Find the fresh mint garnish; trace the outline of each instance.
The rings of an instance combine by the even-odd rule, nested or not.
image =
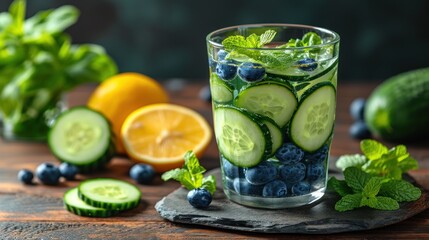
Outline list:
[[[366,139],[368,140],[362,140],[360,144],[361,150],[364,154],[347,155],[341,156],[336,163],[337,167],[343,170],[352,166],[359,167],[366,172],[375,175],[383,176],[394,179],[402,179],[402,174],[410,170],[417,169],[418,167],[418,163],[415,159],[411,157],[404,145],[399,145],[393,148],[389,149],[382,144],[374,140]]]
[[[350,167],[345,169],[344,174],[345,180],[339,180],[333,177],[328,182],[329,188],[334,189],[342,198],[336,203],[335,208],[338,211],[346,211],[366,206],[372,208],[382,210],[394,210],[399,209],[399,202],[410,201],[416,201],[421,195],[421,190],[405,180],[390,180],[384,177],[373,176],[355,167]]]
[[[342,198],[336,203],[335,208],[338,211],[346,211],[366,206],[372,208],[382,210],[394,210],[399,209],[399,202],[414,201],[420,198],[421,194],[420,188],[416,187],[412,184],[402,179],[402,174],[409,170],[418,168],[417,161],[409,156],[405,146],[400,145],[390,149],[375,140],[363,140],[361,143],[361,149],[364,154],[347,155],[340,157],[335,165],[343,170],[344,180],[339,180],[332,176],[328,182],[328,188],[338,193]]]
[[[306,47],[318,45],[323,42],[320,36],[313,32],[308,32],[300,39],[291,39],[285,44],[277,46],[270,46],[277,49],[266,51],[259,51],[254,49],[258,48],[262,48],[273,41],[276,35],[275,30],[268,30],[260,35],[252,34],[247,37],[239,35],[230,36],[223,40],[222,44],[229,53],[226,57],[226,59],[230,59],[241,62],[253,62],[258,63],[269,69],[285,70],[295,63],[299,60],[308,58],[317,59],[319,54],[322,54],[321,50],[330,51],[328,47],[324,48],[304,49],[297,51],[291,51],[287,48],[302,47]]]
[[[198,159],[192,151],[188,151],[184,156],[185,162],[182,168],[178,168],[165,172],[161,177],[165,182],[172,179],[180,182],[183,186],[189,190],[192,190],[198,188],[203,188],[209,191],[213,195],[216,189],[216,181],[215,177],[211,175],[207,177],[202,176],[206,170],[203,166],[201,166]]]

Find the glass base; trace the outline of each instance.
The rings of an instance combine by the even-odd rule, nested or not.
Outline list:
[[[298,207],[311,204],[322,198],[325,192],[326,186],[320,189],[305,195],[292,197],[276,198],[271,198],[257,197],[241,195],[227,188],[224,189],[226,196],[232,201],[242,205],[259,208],[270,209],[277,209]]]

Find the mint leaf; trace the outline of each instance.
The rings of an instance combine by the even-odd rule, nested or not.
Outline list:
[[[216,189],[216,180],[214,176],[210,175],[210,176],[203,178],[202,183],[201,189],[202,188],[203,188],[207,190],[213,195]]]
[[[334,177],[331,177],[328,181],[328,188],[335,191],[341,196],[345,196],[349,194],[353,194],[353,190],[348,186],[345,180],[339,180]]]
[[[368,205],[369,207],[381,210],[395,210],[399,209],[399,205],[398,202],[391,198],[382,196],[377,196],[376,199],[376,201],[371,203],[371,205]]]
[[[365,186],[370,179],[372,177],[367,173],[363,172],[361,169],[354,167],[350,167],[346,169],[345,169],[343,173],[344,173],[345,180],[348,186],[352,188],[355,192],[362,192]]]
[[[230,36],[222,41],[222,44],[227,51],[231,51],[237,48],[246,48],[248,47],[247,42],[244,36],[238,35],[234,35],[236,36]]]
[[[384,154],[388,152],[388,148],[382,144],[374,140],[368,139],[360,141],[360,145],[361,149],[364,154],[369,160],[373,160],[378,159]]]
[[[383,178],[379,177],[372,177],[367,183],[363,189],[362,194],[363,196],[367,197],[376,196],[379,192],[382,184]]]
[[[362,196],[360,204],[360,208],[361,207],[367,206],[373,208],[378,204],[378,201],[376,197],[374,196]]]
[[[216,182],[215,178],[211,175],[205,178],[204,179],[203,173],[207,170],[202,166],[201,166],[197,157],[192,151],[187,151],[184,157],[185,162],[182,168],[177,168],[166,172],[162,174],[161,178],[165,181],[172,180],[172,179],[180,182],[183,186],[189,190],[192,190],[198,188],[206,188],[212,195],[216,189]]]
[[[398,166],[401,170],[402,172],[406,172],[410,170],[414,170],[418,168],[418,161],[413,158],[409,156],[409,157],[406,158],[400,161],[399,160]]]
[[[357,194],[350,194],[343,197],[335,204],[335,209],[338,211],[342,212],[347,211],[360,207],[362,198],[362,195],[359,193],[355,193]]]
[[[360,167],[368,161],[364,155],[356,154],[354,155],[346,155],[340,156],[338,160],[336,162],[336,167],[339,168],[344,171],[346,168],[351,167]]]
[[[402,180],[392,180],[385,183],[383,183],[380,189],[379,195],[382,196],[389,197],[399,202],[410,201],[414,201],[420,198],[421,194],[421,190],[410,183],[406,181]]]

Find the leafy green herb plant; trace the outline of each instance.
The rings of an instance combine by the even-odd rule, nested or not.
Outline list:
[[[41,11],[25,20],[26,0],[15,0],[11,5],[8,12],[0,12],[0,113],[6,126],[16,137],[21,138],[44,140],[48,129],[49,121],[56,115],[60,108],[58,104],[62,99],[64,93],[83,83],[92,82],[100,82],[117,73],[117,66],[101,46],[92,44],[72,44],[70,36],[63,32],[67,28],[76,22],[80,13],[74,6],[63,6],[56,9]]]
[[[178,168],[165,172],[161,177],[164,181],[173,180],[179,181],[186,189],[191,190],[199,188],[203,188],[209,191],[213,195],[216,189],[216,180],[214,176],[210,175],[205,178],[203,174],[207,171],[203,166],[201,166],[198,159],[192,151],[188,151],[184,156],[185,162],[182,168]]]

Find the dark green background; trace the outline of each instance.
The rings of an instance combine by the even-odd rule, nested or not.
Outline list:
[[[143,73],[158,79],[177,78],[190,78],[199,79],[208,77],[207,59],[205,38],[208,33],[219,28],[240,24],[257,23],[294,23],[315,25],[333,30],[341,35],[340,65],[339,80],[365,80],[384,79],[397,73],[417,68],[429,66],[429,0],[396,0],[386,1],[362,0],[358,1],[330,0],[301,0],[297,1],[265,0],[261,1],[251,0],[221,0],[215,1],[193,0],[28,0],[28,15],[33,15],[36,11],[66,4],[74,5],[80,9],[81,15],[78,23],[69,29],[75,43],[97,43],[103,45],[116,61],[121,71],[134,71]],[[12,0],[1,0],[0,7],[2,11],[6,10]]]

